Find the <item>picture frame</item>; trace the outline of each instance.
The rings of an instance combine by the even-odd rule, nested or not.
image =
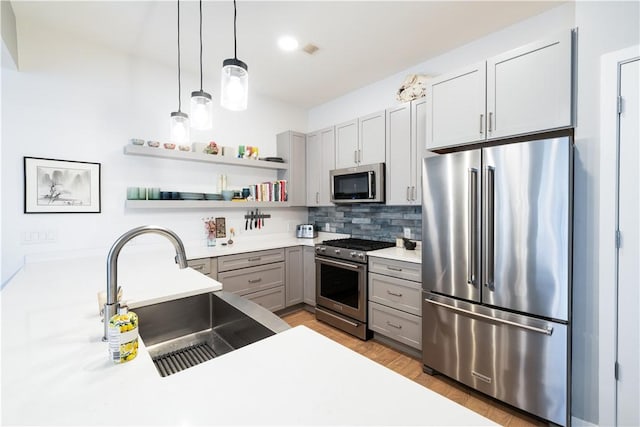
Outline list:
[[[24,213],[101,213],[101,163],[31,157],[24,156]]]

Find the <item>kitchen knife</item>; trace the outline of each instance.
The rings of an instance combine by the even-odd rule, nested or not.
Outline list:
[[[249,223],[249,228],[250,230],[253,229],[253,220],[254,216],[253,209],[250,214]]]
[[[255,222],[254,226],[257,230],[259,221],[258,216],[258,209],[256,209]]]

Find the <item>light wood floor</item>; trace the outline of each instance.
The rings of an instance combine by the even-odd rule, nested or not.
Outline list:
[[[317,332],[381,364],[422,385],[484,416],[501,425],[513,427],[518,426],[544,426],[549,425],[531,417],[526,414],[497,402],[442,376],[433,376],[423,373],[421,361],[397,351],[383,344],[373,340],[363,341],[316,320],[314,314],[301,310],[283,316],[284,320],[292,326],[304,325]]]

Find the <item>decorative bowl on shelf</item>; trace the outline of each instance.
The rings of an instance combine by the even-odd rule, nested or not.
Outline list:
[[[232,200],[234,195],[234,191],[230,190],[222,190],[221,192],[222,196],[225,201],[230,201]]]
[[[159,147],[160,143],[157,141],[153,141],[149,140],[151,141],[147,141],[147,145],[150,147],[156,148]]]
[[[144,145],[145,141],[143,139],[135,138],[131,138],[130,141],[133,145],[137,145],[139,146]]]
[[[171,150],[175,149],[176,145],[177,144],[171,143],[165,143],[163,144],[165,149],[167,149]]]
[[[180,151],[191,151],[191,146],[187,145],[179,145],[179,147],[178,147]]]

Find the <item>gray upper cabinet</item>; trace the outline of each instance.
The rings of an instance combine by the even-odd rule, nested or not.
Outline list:
[[[496,138],[572,126],[572,32],[566,31],[561,35],[533,43],[492,58],[487,61],[487,124],[488,138]]]
[[[486,65],[484,61],[447,74],[439,76],[431,80],[427,92],[427,149],[434,149],[482,141],[486,138],[485,113],[485,95]]]
[[[386,205],[419,205],[421,201],[421,160],[426,154],[425,146],[426,116],[426,98],[421,98],[386,110],[386,150],[387,156],[386,169]]]
[[[318,131],[307,134],[306,146],[307,152],[306,158],[307,206],[330,206],[330,184],[329,171],[335,168],[335,127],[329,127]]]
[[[289,164],[289,170],[278,171],[278,179],[287,179],[288,199],[290,206],[306,206],[306,136],[302,133],[291,131],[287,131],[277,135],[277,152],[279,156],[283,158],[285,162]]]
[[[336,168],[338,169],[356,166],[360,164],[368,164],[386,162],[385,144],[386,128],[385,110],[368,115],[335,126]]]
[[[335,160],[336,168],[339,169],[357,165],[358,157],[358,120],[356,119],[335,126]]]
[[[286,272],[285,279],[285,305],[288,307],[303,302],[304,288],[304,279],[303,250],[302,246],[296,246],[294,247],[289,247],[285,249],[285,268]]]
[[[568,30],[556,36],[535,42],[450,73],[431,79],[427,93],[427,149],[433,150],[480,142],[490,139],[501,138],[569,127],[573,122],[572,98],[573,94],[573,32]]]

